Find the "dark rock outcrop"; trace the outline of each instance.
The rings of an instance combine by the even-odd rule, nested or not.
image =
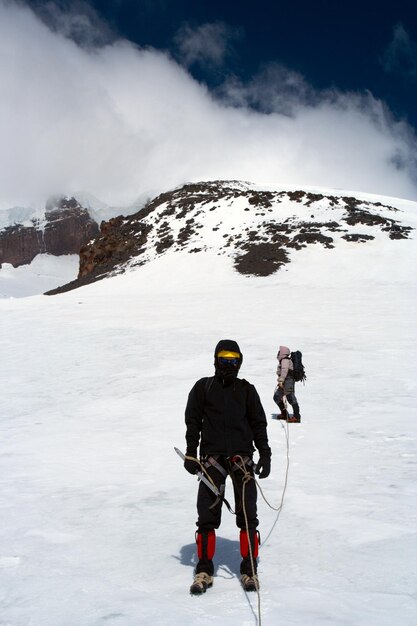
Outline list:
[[[137,257],[142,254],[151,226],[147,223],[119,216],[106,222],[102,222],[100,228],[100,235],[94,240],[83,246],[80,251],[80,259],[79,278],[93,274],[101,274],[112,270],[116,264],[117,265],[126,261],[134,256]]]
[[[33,219],[31,226],[16,224],[7,227],[0,231],[0,264],[9,263],[16,267],[30,263],[38,253],[47,253],[58,256],[69,254],[79,254],[81,248],[85,243],[98,235],[99,231],[98,225],[90,216],[87,210],[80,205],[74,198],[63,198],[52,207],[47,207],[45,211],[45,218],[42,226],[38,220]]]
[[[250,244],[243,246],[244,254],[236,256],[235,263],[235,267],[239,273],[248,275],[267,276],[279,269],[283,265],[289,261],[288,256],[284,248],[279,245],[272,243],[266,243]]]

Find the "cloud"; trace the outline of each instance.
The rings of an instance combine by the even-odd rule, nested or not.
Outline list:
[[[174,41],[178,49],[178,56],[181,62],[188,67],[197,64],[206,67],[218,67],[222,66],[226,59],[233,54],[233,43],[242,37],[243,33],[242,29],[230,26],[222,22],[216,22],[214,23],[207,23],[194,27],[188,24],[184,24],[175,35]]]
[[[382,63],[384,68],[387,72],[401,75],[405,78],[414,81],[417,79],[417,44],[410,37],[402,23],[397,23],[393,30],[393,38],[382,57]]]
[[[59,33],[65,37],[71,39],[83,47],[92,47],[101,46],[110,43],[115,40],[116,35],[109,26],[98,14],[90,4],[83,0],[70,0],[42,1],[40,0],[34,4],[34,10],[41,20],[52,30]]]
[[[302,75],[278,63],[268,63],[263,66],[260,71],[247,81],[243,81],[235,76],[229,77],[217,88],[217,92],[224,102],[231,106],[250,108],[263,113],[279,113],[283,115],[293,116],[300,104],[317,105],[324,95],[318,93],[307,82]]]
[[[393,119],[383,104],[369,95],[315,91],[300,75],[278,67],[272,68],[245,84],[231,81],[221,92],[214,94],[204,85],[199,83],[167,53],[151,49],[141,49],[126,41],[118,40],[103,46],[81,45],[57,29],[52,29],[24,5],[0,0],[0,208],[40,201],[53,194],[86,191],[111,204],[126,205],[139,196],[159,192],[189,181],[228,178],[250,180],[262,183],[313,185],[364,191],[416,199],[416,138],[411,128]]]

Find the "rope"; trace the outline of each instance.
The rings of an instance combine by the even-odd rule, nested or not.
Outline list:
[[[288,483],[289,467],[289,428],[288,421],[281,421],[281,426],[284,431],[286,439],[286,468],[284,481],[284,485],[279,506],[276,508],[271,505],[267,500],[264,495],[261,488],[258,483],[256,483],[266,504],[273,510],[277,511],[277,514],[272,526],[266,538],[263,542],[263,545],[265,545],[270,537],[278,521],[283,507],[285,495],[287,488]]]
[[[243,458],[237,454],[237,456],[240,460],[243,465],[238,465],[244,474],[242,481],[242,503],[246,529],[250,559],[251,563],[252,573],[254,576],[255,588],[257,593],[258,615],[258,626],[261,626],[261,603],[259,585],[258,577],[255,573],[255,568],[254,561],[251,538],[249,532],[248,521],[246,509],[245,496],[245,492],[246,486],[249,481],[253,479],[252,475],[250,473],[246,468]]]
[[[281,425],[284,430],[286,441],[286,467],[284,485],[279,506],[274,508],[267,500],[259,483],[247,470],[243,459],[240,455],[236,457],[242,462],[238,465],[245,475],[242,482],[242,498],[243,510],[245,521],[252,572],[255,573],[252,545],[249,534],[248,521],[246,510],[245,497],[245,487],[248,482],[253,479],[265,502],[272,510],[277,511],[277,514],[273,524],[266,538],[263,543],[264,546],[270,537],[279,519],[282,510],[288,483],[289,467],[289,427],[287,419],[285,422],[281,422]],[[254,579],[258,602],[258,626],[261,626],[261,605],[259,583],[257,576]]]

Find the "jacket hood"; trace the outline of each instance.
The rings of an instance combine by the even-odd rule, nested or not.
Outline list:
[[[288,357],[290,353],[290,349],[288,347],[284,346],[280,346],[279,349],[279,351],[277,355],[277,359],[281,360],[282,358],[287,357]]]
[[[228,339],[224,339],[219,341],[215,349],[214,356],[214,361],[215,371],[216,375],[223,379],[229,381],[235,379],[242,364],[243,356],[240,350],[239,346],[236,341]],[[238,365],[232,366],[224,366],[219,363],[217,355],[222,351],[234,352],[239,354],[239,361]]]

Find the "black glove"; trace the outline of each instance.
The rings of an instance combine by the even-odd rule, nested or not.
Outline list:
[[[189,473],[194,475],[195,474],[200,470],[200,467],[197,461],[189,459],[185,459],[184,463],[184,467]],[[186,451],[186,456],[189,456],[196,457],[197,452],[190,452]]]
[[[259,460],[256,467],[255,473],[258,474],[260,479],[268,477],[270,473],[271,465],[271,455],[269,451],[261,451]]]

